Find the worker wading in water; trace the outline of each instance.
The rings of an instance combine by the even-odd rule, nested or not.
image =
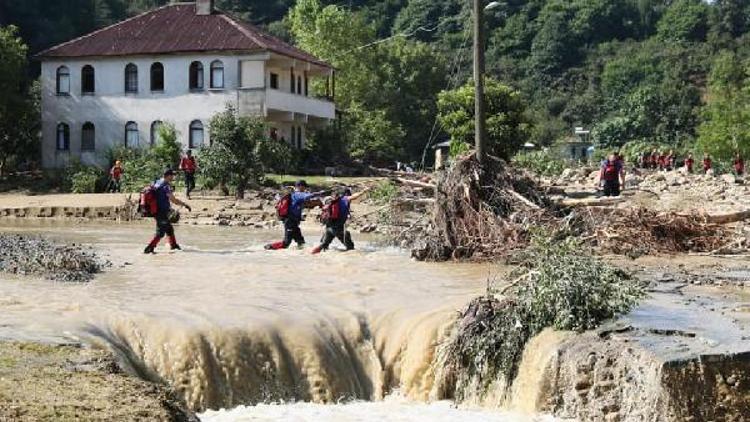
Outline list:
[[[144,193],[145,199],[141,199],[145,206],[153,210],[149,213],[155,218],[156,224],[156,232],[153,238],[143,251],[147,254],[154,253],[156,247],[165,234],[168,238],[171,250],[180,250],[181,248],[176,240],[172,221],[178,219],[179,214],[171,209],[171,204],[182,206],[191,212],[191,209],[189,205],[175,197],[171,185],[175,177],[175,172],[170,169],[164,172],[162,178],[146,189]]]

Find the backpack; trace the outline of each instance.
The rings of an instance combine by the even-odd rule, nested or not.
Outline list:
[[[158,204],[156,196],[156,188],[154,184],[150,184],[143,189],[140,193],[139,203],[138,210],[143,217],[153,217],[157,215],[158,211]]]
[[[281,197],[277,202],[275,206],[277,213],[278,218],[283,220],[289,216],[292,203],[292,194],[288,193]]]
[[[611,181],[613,180],[617,180],[618,173],[617,166],[617,162],[615,162],[608,160],[605,164],[603,176],[603,180]]]
[[[340,209],[340,199],[331,202],[331,203],[324,206],[321,214],[320,219],[321,223],[326,224],[339,220],[341,216]]]

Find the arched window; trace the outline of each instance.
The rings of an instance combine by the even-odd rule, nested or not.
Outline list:
[[[85,65],[81,71],[81,88],[82,94],[93,94],[95,91],[95,71],[92,65]]]
[[[294,71],[294,69],[293,66],[290,70],[290,91],[291,93],[295,93],[295,80],[296,82]],[[292,135],[292,138],[294,138],[294,135]],[[294,127],[292,130],[294,131]]]
[[[130,93],[138,93],[138,69],[135,64],[129,63],[125,68],[125,92]]]
[[[199,148],[203,146],[204,140],[204,128],[202,122],[198,120],[194,120],[190,125],[189,140],[189,148]]]
[[[161,140],[160,130],[159,130],[163,124],[163,122],[158,120],[154,121],[151,125],[150,132],[150,142],[151,146],[153,146],[159,143],[162,139]]]
[[[94,124],[90,122],[85,122],[82,127],[81,150],[84,151],[95,151],[95,128]]]
[[[57,69],[56,76],[56,91],[58,95],[69,95],[70,91],[70,76],[69,69],[65,66],[61,66]]]
[[[210,76],[210,87],[215,89],[219,89],[224,88],[224,67],[222,62],[218,60],[211,63],[210,68],[211,73]]]
[[[302,94],[302,80],[301,76],[297,76],[297,94]]]
[[[204,77],[203,66],[201,62],[196,61],[191,63],[189,70],[189,89],[194,90],[204,90]]]
[[[131,121],[126,124],[125,129],[125,146],[129,148],[135,148],[139,146],[139,132],[137,123]]]
[[[57,140],[56,145],[58,151],[68,151],[70,147],[70,129],[68,124],[64,123],[59,123],[57,126]]]
[[[162,63],[157,62],[152,64],[150,71],[151,81],[151,91],[155,91],[157,92],[164,91],[164,67]]]

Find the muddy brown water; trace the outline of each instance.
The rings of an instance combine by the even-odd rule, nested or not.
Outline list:
[[[447,336],[457,312],[473,297],[484,292],[488,278],[503,270],[483,265],[434,264],[413,262],[404,251],[380,245],[377,238],[356,236],[358,250],[347,253],[335,250],[313,257],[307,248],[273,252],[263,250],[263,244],[276,239],[280,233],[231,228],[181,226],[176,230],[184,251],[170,254],[162,244],[157,255],[149,256],[140,254],[153,229],[147,224],[4,223],[0,230],[41,234],[62,241],[92,245],[114,264],[91,283],[73,284],[0,274],[0,338],[51,341],[83,341],[109,347],[119,355],[127,369],[144,378],[168,382],[183,394],[193,410],[230,409],[240,405],[301,400],[318,404],[253,406],[203,415],[210,420],[242,420],[252,414],[260,420],[315,420],[315,414],[326,414],[330,420],[376,420],[410,414],[421,420],[433,420],[448,403],[427,404],[433,395],[433,361],[436,344]],[[504,413],[452,409],[452,419],[518,420]],[[320,230],[312,225],[304,230],[310,246],[317,240]]]

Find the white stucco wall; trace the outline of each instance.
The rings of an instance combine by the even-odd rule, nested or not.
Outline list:
[[[141,146],[146,147],[150,144],[151,124],[157,120],[174,124],[178,132],[178,139],[187,148],[190,123],[195,120],[203,122],[205,143],[209,142],[209,122],[212,116],[224,110],[227,103],[234,105],[243,113],[269,116],[264,89],[268,73],[267,64],[256,55],[205,54],[195,55],[177,55],[57,60],[45,60],[42,64],[42,162],[45,167],[58,167],[64,165],[74,156],[86,163],[106,165],[106,151],[116,145],[125,145],[125,123],[132,121],[138,124]],[[204,71],[204,91],[196,92],[189,91],[189,65],[194,61],[201,61]],[[82,125],[87,122],[94,123],[96,132],[96,150],[92,152],[81,152]],[[95,68],[95,94],[81,95],[81,68],[88,64]],[[164,92],[150,92],[150,68],[155,61],[164,65]],[[63,64],[70,70],[70,96],[56,95],[56,71]],[[220,59],[224,66],[224,89],[210,89],[210,63]],[[132,63],[138,67],[138,93],[124,93],[125,65]],[[70,150],[56,151],[57,124],[63,122],[70,126]],[[315,111],[310,105],[313,99],[298,95],[299,106],[295,106],[293,98],[284,102],[285,107],[293,109],[295,113]],[[255,95],[240,95],[240,86],[261,90]],[[284,136],[290,140],[291,124],[284,124]],[[300,116],[296,115],[292,119],[299,125]]]

